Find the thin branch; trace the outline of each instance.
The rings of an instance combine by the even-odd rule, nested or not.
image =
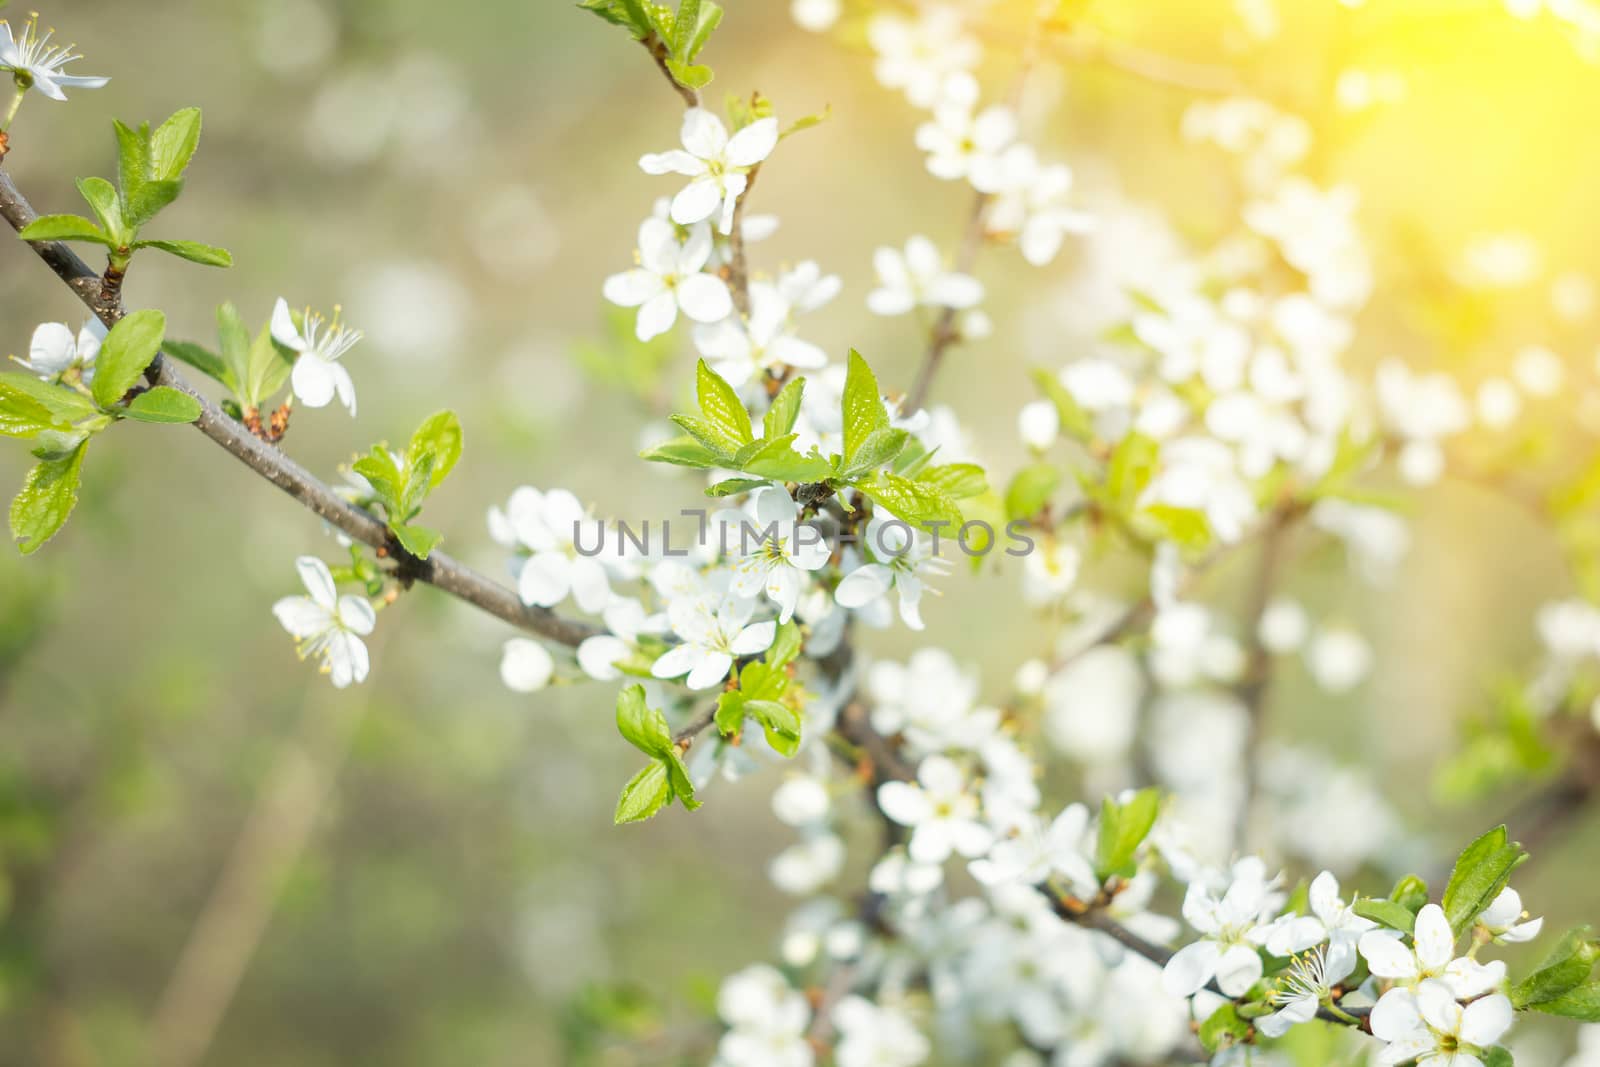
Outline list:
[[[948,349],[961,335],[956,323],[957,308],[945,307],[941,311],[934,325],[926,352],[905,404],[905,414],[912,414],[924,406],[934,378]],[[958,273],[969,273],[974,265],[984,237],[984,218],[991,199],[989,194],[979,192],[974,197],[960,251],[954,267]]]
[[[748,170],[745,188],[736,200],[731,220],[731,231],[729,237],[730,258],[727,270],[727,280],[735,307],[741,315],[748,317],[750,312],[749,281],[743,227],[745,206],[761,169],[761,164],[757,163]]]
[[[515,592],[437,551],[425,561],[409,557],[393,539],[386,525],[368,512],[351,504],[284,453],[254,438],[246,428],[193,388],[169,359],[159,355],[146,373],[152,384],[173,388],[195,399],[202,409],[195,428],[267,481],[281,489],[319,517],[362,544],[385,551],[405,563],[405,576],[434,586],[518,628],[563,645],[574,646],[601,630],[592,624],[562,617],[547,609],[523,604]],[[28,242],[30,247],[103,323],[110,327],[123,315],[122,307],[108,305],[99,299],[100,277],[61,241]],[[0,214],[18,232],[38,217],[6,172],[0,170]]]
[[[698,736],[714,723],[717,709],[717,702],[712,702],[674,735],[673,742],[682,750],[687,750],[693,743]]]

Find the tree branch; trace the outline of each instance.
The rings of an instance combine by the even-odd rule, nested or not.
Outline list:
[[[955,321],[957,309],[945,306],[941,311],[932,331],[928,347],[905,404],[905,414],[913,414],[924,406],[934,378],[948,349],[960,337]],[[984,237],[984,218],[991,196],[980,191],[974,198],[960,250],[954,268],[960,273],[969,273],[974,265]]]
[[[691,108],[700,106],[701,101],[697,91],[679,82],[667,65],[670,57],[667,44],[653,33],[640,40],[642,45],[648,50],[664,77],[685,102],[686,106]]]
[[[602,630],[592,624],[562,617],[547,609],[523,604],[515,592],[437,551],[427,561],[413,559],[395,543],[386,525],[368,512],[349,503],[283,452],[262,442],[191,386],[171,362],[159,354],[146,373],[152,384],[170,387],[197,399],[202,411],[195,428],[267,481],[281,489],[319,517],[363,545],[384,550],[407,563],[406,575],[434,586],[518,628],[563,645],[574,646]],[[29,246],[104,324],[111,326],[123,315],[123,309],[100,300],[100,277],[62,242],[29,242]],[[7,173],[0,169],[0,215],[18,232],[38,217]]]

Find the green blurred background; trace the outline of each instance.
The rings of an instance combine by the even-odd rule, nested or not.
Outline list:
[[[712,789],[705,810],[614,830],[611,806],[634,761],[611,725],[611,686],[570,686],[523,698],[503,689],[496,670],[505,628],[423,589],[381,614],[369,684],[340,694],[299,663],[268,609],[295,586],[293,557],[340,552],[316,520],[191,431],[127,425],[94,449],[79,510],[62,538],[28,561],[0,554],[0,1064],[543,1064],[577,1059],[590,1016],[637,1023],[653,1042],[615,1062],[667,1062],[667,1047],[709,1053],[705,1006],[720,974],[770,954],[789,904],[766,884],[765,862],[787,839],[764,803],[778,773]],[[518,484],[569,486],[603,513],[635,519],[696,502],[697,486],[634,461],[640,433],[681,394],[691,354],[682,338],[659,382],[618,389],[600,279],[628,264],[636,223],[670,184],[638,172],[636,156],[673,145],[681,106],[642,51],[598,20],[556,0],[431,4],[406,0],[66,1],[41,13],[87,55],[76,72],[111,74],[111,86],[61,105],[30,98],[16,124],[7,167],[40,211],[76,210],[73,177],[113,170],[112,118],[156,121],[186,104],[205,108],[205,133],[184,199],[158,222],[163,235],[227,245],[238,263],[230,272],[141,257],[126,284],[129,305],[163,307],[175,336],[210,342],[215,304],[230,298],[258,325],[277,297],[325,308],[337,302],[369,338],[347,358],[361,398],[358,423],[336,408],[298,412],[286,448],[328,478],[355,452],[450,404],[468,431],[464,462],[429,508],[456,556],[503,574],[482,515]],[[1552,325],[1543,283],[1563,271],[1600,271],[1591,199],[1600,182],[1600,75],[1550,21],[1514,22],[1490,4],[1284,4],[1279,38],[1245,49],[1231,4],[1100,3],[1082,17],[1117,41],[1234,69],[1257,92],[1317,123],[1314,175],[1358,183],[1381,279],[1353,361],[1393,356],[1478,377],[1537,340],[1569,359],[1574,409],[1594,403],[1596,322]],[[1554,540],[1514,506],[1468,486],[1448,485],[1421,500],[1413,552],[1395,587],[1374,593],[1319,556],[1293,584],[1320,612],[1364,625],[1379,652],[1376,678],[1346,699],[1323,697],[1293,671],[1275,690],[1273,731],[1371,765],[1414,829],[1445,841],[1517,799],[1441,812],[1424,784],[1464,713],[1536,653],[1532,612],[1568,585]],[[929,179],[910,140],[916,114],[873,82],[865,52],[794,28],[780,0],[732,0],[708,57],[718,74],[709,98],[760,88],[787,119],[832,106],[832,120],[783,144],[763,171],[750,210],[781,215],[779,234],[751,249],[758,270],[810,257],[845,278],[845,295],[811,320],[807,335],[839,355],[852,344],[871,356],[884,382],[908,382],[922,343],[912,323],[865,313],[872,249],[922,231],[949,247],[966,217],[967,191]],[[1031,137],[1074,164],[1090,206],[1147,200],[1202,245],[1230,228],[1238,207],[1226,160],[1175,135],[1189,95],[1089,61],[1041,69],[1024,101]],[[981,261],[995,336],[952,357],[935,400],[957,403],[986,462],[1005,472],[1024,458],[1013,429],[1031,365],[1057,366],[1092,347],[1094,304],[1076,284],[1097,265],[1138,256],[1109,236],[1038,271],[1001,249]],[[1001,696],[1020,657],[1045,651],[1050,637],[1016,609],[1016,575],[952,576],[923,638],[955,648]],[[0,352],[22,353],[37,322],[83,318],[72,296],[19,244],[0,259]],[[1519,888],[1555,922],[1596,917],[1594,825],[1586,819],[1542,856]],[[1544,246],[1543,281],[1486,299],[1443,283],[1473,237],[1516,228]],[[1327,104],[1332,77],[1352,64],[1401,71],[1410,89],[1403,102],[1351,113]],[[924,642],[902,632],[869,638],[872,651],[897,656]],[[1014,58],[996,51],[984,67],[991,93],[1003,93]],[[0,484],[19,484],[25,456],[0,451]],[[1238,601],[1231,568],[1208,585],[1224,604]]]

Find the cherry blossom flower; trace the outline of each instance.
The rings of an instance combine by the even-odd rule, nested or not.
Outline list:
[[[685,111],[680,134],[683,148],[642,156],[640,168],[651,174],[677,173],[693,180],[671,200],[670,219],[680,225],[691,225],[718,216],[717,226],[720,233],[730,234],[736,200],[748,185],[748,170],[765,160],[776,145],[780,134],[776,117],[759,118],[730,136],[723,122],[709,110],[695,106]]]
[[[319,558],[303,555],[296,560],[297,571],[309,595],[285,597],[274,603],[273,612],[282,626],[297,640],[297,653],[301,659],[316,658],[337,689],[364,681],[369,671],[369,653],[361,638],[371,633],[375,626],[375,612],[367,599],[354,595],[338,595],[330,570]]]
[[[549,651],[539,642],[524,638],[512,638],[504,646],[500,668],[502,680],[509,689],[523,693],[533,692],[546,688],[553,674],[554,663]]]
[[[998,194],[985,215],[985,227],[992,234],[1016,234],[1019,250],[1026,261],[1035,266],[1044,266],[1054,259],[1068,234],[1086,233],[1093,227],[1093,217],[1067,205],[1074,181],[1072,169],[1064,164],[1042,164],[1031,146],[1019,144],[1010,147],[990,164],[987,160],[975,170],[972,182],[980,190]]]
[[[83,57],[72,51],[72,46],[52,45],[53,30],[48,30],[40,37],[35,16],[22,25],[19,31],[14,31],[6,20],[0,20],[0,70],[10,71],[19,91],[34,89],[52,100],[66,101],[65,88],[90,89],[103,87],[110,79],[106,77],[69,75],[64,72],[65,65]]]
[[[835,591],[836,601],[844,607],[860,611],[880,601],[892,590],[897,594],[900,618],[909,628],[921,631],[924,627],[919,607],[927,579],[945,574],[950,564],[933,554],[929,539],[920,537],[904,523],[875,516],[867,525],[863,538],[871,558],[844,576]]]
[[[930,756],[918,768],[916,783],[893,781],[884,783],[878,790],[878,805],[890,819],[913,830],[909,845],[910,859],[923,864],[941,863],[954,852],[972,858],[982,854],[993,842],[993,833],[979,819],[979,800],[970,792],[967,778],[954,762],[944,756]]]
[[[1293,1026],[1313,1019],[1322,1003],[1330,996],[1331,990],[1353,971],[1356,961],[1353,951],[1335,962],[1330,959],[1326,949],[1318,947],[1303,956],[1297,957],[1279,981],[1279,985],[1269,996],[1270,1002],[1279,1006],[1277,1011],[1258,1020],[1255,1026],[1267,1037],[1282,1037]]]
[[[1441,981],[1458,998],[1481,996],[1497,987],[1505,980],[1506,966],[1501,960],[1485,964],[1469,958],[1455,958],[1455,937],[1441,906],[1429,903],[1419,911],[1414,924],[1413,943],[1408,947],[1396,930],[1373,930],[1362,935],[1357,945],[1373,976],[1398,983],[1379,1002],[1401,995],[1406,997],[1423,982],[1431,979]]]
[[[637,640],[641,635],[659,633],[667,630],[667,620],[663,614],[648,614],[638,599],[613,594],[602,613],[607,632],[586,638],[575,650],[579,666],[589,677],[603,681],[618,679],[623,674],[617,664],[632,657],[637,651]]]
[[[731,595],[702,594],[672,601],[668,607],[668,616],[673,630],[683,642],[661,655],[652,666],[652,674],[658,678],[675,678],[687,675],[687,687],[698,690],[711,688],[724,680],[737,657],[758,654],[770,646],[776,635],[776,623],[772,620],[750,623],[756,605],[753,599]]]
[[[723,981],[717,997],[717,1012],[730,1029],[718,1043],[718,1062],[726,1067],[811,1067],[815,1059],[805,1034],[811,1013],[803,995],[792,988],[778,971],[767,965],[753,965],[731,975]]]
[[[971,308],[984,298],[983,284],[969,275],[948,270],[936,246],[926,237],[914,236],[907,241],[903,252],[882,246],[874,253],[874,265],[880,286],[870,292],[867,299],[869,309],[879,315],[900,315],[919,307]]]
[[[1397,990],[1385,995],[1374,1008],[1369,1021],[1373,1035],[1387,1044],[1374,1061],[1381,1067],[1391,1067],[1414,1060],[1439,1067],[1482,1067],[1483,1060],[1476,1054],[1497,1043],[1511,1026],[1514,1012],[1509,998],[1500,992],[1481,997],[1464,1007],[1457,1001],[1457,992],[1444,982],[1432,979],[1422,982],[1415,991]]]
[[[542,492],[528,486],[514,491],[504,512],[492,508],[490,515],[490,532],[500,544],[525,551],[529,554],[518,562],[517,586],[520,598],[527,604],[551,608],[570,596],[585,612],[599,612],[608,605],[611,595],[609,576],[597,553],[582,555],[577,550],[577,539],[587,514],[583,506],[571,492],[560,488]],[[596,522],[596,537],[605,537],[605,530]]]
[[[285,299],[278,298],[271,319],[271,333],[274,341],[298,354],[291,373],[291,385],[296,397],[310,408],[325,407],[336,395],[353,417],[356,413],[356,400],[352,378],[339,359],[364,337],[362,332],[339,325],[336,315],[330,324],[321,315],[306,311],[297,326]]]
[[[1017,136],[1017,120],[1012,110],[1002,105],[993,105],[976,112],[977,86],[975,80],[964,74],[951,79],[944,98],[934,110],[932,119],[919,126],[915,134],[916,147],[929,154],[925,164],[932,175],[945,180],[969,179],[978,191],[998,192],[1001,174],[999,157]]]
[[[607,277],[602,288],[606,299],[622,307],[639,307],[635,335],[644,342],[669,330],[675,324],[679,310],[698,323],[714,323],[728,316],[733,309],[731,295],[722,279],[702,271],[711,257],[712,239],[708,226],[692,226],[682,244],[672,223],[651,216],[641,224],[638,235],[637,259],[639,266]]]
[[[98,318],[90,316],[75,337],[67,325],[60,323],[44,323],[36,328],[31,338],[28,360],[15,360],[21,366],[47,380],[58,379],[75,370],[80,380],[86,384],[92,381],[96,356],[108,331]]]
[[[873,16],[867,27],[868,40],[878,56],[874,69],[875,76],[884,87],[903,90],[911,103],[918,107],[932,107],[938,100],[948,76],[974,67],[982,56],[977,40],[964,31],[961,13],[950,5],[925,7],[916,20],[893,13]]]
[[[741,386],[763,372],[784,367],[812,370],[824,367],[828,362],[826,353],[816,345],[793,336],[792,306],[777,286],[763,281],[749,284],[750,310],[748,318],[742,321],[730,316],[715,324],[697,326],[694,331],[694,345],[717,373],[732,385]]]
[[[736,596],[754,598],[763,593],[780,608],[779,622],[788,622],[792,617],[803,588],[811,581],[809,575],[828,563],[830,551],[821,532],[800,522],[800,507],[783,488],[769,487],[755,492],[751,503],[757,529],[753,532],[741,523],[738,534],[740,550],[752,549],[734,563],[730,589]],[[748,547],[744,541],[757,541]]]
[[[1539,935],[1543,925],[1543,917],[1529,918],[1524,910],[1520,895],[1508,886],[1504,888],[1480,915],[1477,922],[1488,931],[1497,943],[1519,943],[1528,941]]]
[[[986,885],[1019,884],[1034,886],[1057,874],[1065,876],[1075,894],[1090,897],[1100,888],[1092,865],[1083,851],[1089,823],[1089,811],[1083,804],[1070,804],[1048,824],[1035,815],[1025,820],[1014,836],[1004,838],[994,845],[987,857],[973,860],[969,868],[974,877]]]
[[[843,998],[835,1007],[831,1016],[840,1035],[834,1055],[837,1067],[913,1067],[924,1062],[932,1051],[928,1040],[903,1013],[854,995]]]
[[[1263,964],[1257,947],[1264,944],[1269,932],[1267,925],[1284,899],[1276,879],[1267,879],[1265,864],[1256,857],[1247,857],[1235,863],[1227,890],[1219,896],[1201,880],[1190,883],[1183,905],[1184,919],[1204,937],[1178,950],[1163,969],[1163,987],[1174,996],[1192,996],[1214,980],[1224,996],[1241,997],[1262,976]]]

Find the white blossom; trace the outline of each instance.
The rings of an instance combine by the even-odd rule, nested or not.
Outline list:
[[[885,815],[896,822],[913,830],[908,853],[917,863],[940,863],[954,852],[970,858],[982,854],[993,841],[992,832],[979,820],[979,799],[969,791],[968,779],[954,762],[942,756],[932,756],[921,762],[915,783],[889,781],[878,787],[878,802]]]
[[[1502,890],[1478,918],[1477,923],[1488,931],[1497,943],[1519,943],[1531,940],[1539,934],[1543,925],[1543,917],[1529,918],[1524,910],[1520,895],[1508,886]]]
[[[297,641],[297,653],[301,659],[314,658],[320,660],[320,668],[338,689],[364,681],[369,671],[369,653],[361,638],[373,632],[376,619],[372,606],[365,598],[349,594],[339,596],[328,566],[316,557],[302,556],[296,560],[297,571],[309,595],[285,597],[274,603],[273,611],[279,622]]]
[[[1235,864],[1225,892],[1219,894],[1200,880],[1189,884],[1182,911],[1189,925],[1205,936],[1177,951],[1163,969],[1163,985],[1167,992],[1176,996],[1192,996],[1214,980],[1224,995],[1238,998],[1262,976],[1262,961],[1257,949],[1264,944],[1270,931],[1266,925],[1284,900],[1276,879],[1267,879],[1265,865],[1256,857],[1246,857]]]
[[[1484,964],[1472,959],[1455,957],[1455,936],[1441,907],[1431,903],[1423,906],[1415,918],[1412,946],[1405,945],[1396,930],[1373,930],[1362,935],[1357,945],[1373,976],[1393,981],[1396,985],[1379,1000],[1379,1008],[1387,999],[1408,997],[1422,983],[1430,979],[1439,981],[1457,997],[1466,998],[1480,996],[1498,987],[1505,980],[1506,968],[1502,960]]]
[[[549,651],[539,642],[523,638],[512,638],[505,643],[500,668],[503,683],[513,691],[525,693],[539,691],[547,686],[553,674],[554,664]]]
[[[983,284],[969,275],[948,270],[936,246],[926,237],[914,236],[907,241],[903,252],[887,247],[879,247],[873,255],[879,286],[868,294],[867,302],[870,310],[879,315],[897,315],[909,312],[918,307],[971,308],[984,298]]]
[[[783,488],[768,487],[755,492],[751,504],[756,526],[755,531],[740,523],[737,549],[745,553],[733,563],[734,576],[729,588],[738,597],[754,598],[764,593],[780,610],[779,622],[787,622],[792,618],[801,593],[811,580],[810,575],[828,563],[830,551],[820,530],[801,522],[799,506]]]
[[[20,90],[33,89],[53,100],[66,101],[65,88],[90,89],[103,87],[110,79],[106,77],[71,75],[64,73],[65,65],[81,58],[70,45],[64,46],[51,43],[55,31],[47,30],[41,37],[34,15],[15,32],[6,20],[0,20],[0,70],[10,71]]]
[[[339,325],[337,314],[330,324],[320,315],[307,310],[297,326],[285,299],[278,298],[271,319],[271,333],[274,341],[298,354],[291,373],[291,385],[296,397],[309,407],[319,408],[327,405],[336,395],[353,417],[356,413],[356,400],[352,378],[339,359],[363,338],[363,332]]]
[[[835,590],[836,601],[843,607],[860,610],[879,601],[892,591],[897,595],[900,618],[909,628],[920,631],[925,628],[920,613],[920,602],[929,578],[940,576],[948,570],[948,563],[932,554],[931,543],[902,522],[874,516],[864,529],[863,540],[870,558],[844,576]]]
[[[1371,1013],[1370,1024],[1373,1035],[1387,1044],[1374,1061],[1381,1067],[1393,1067],[1413,1060],[1441,1067],[1482,1067],[1483,1061],[1476,1053],[1496,1044],[1511,1026],[1514,1012],[1509,998],[1500,993],[1484,996],[1463,1007],[1457,1000],[1458,994],[1443,982],[1432,980],[1421,982],[1416,991],[1394,990],[1384,996]]]
[[[675,678],[687,675],[688,688],[699,690],[712,688],[724,680],[737,657],[757,654],[769,648],[776,635],[776,623],[772,620],[750,623],[755,607],[755,600],[729,594],[718,597],[710,593],[673,600],[667,610],[673,631],[683,642],[661,655],[652,666],[652,674],[659,678]]]
[[[87,385],[93,378],[95,360],[107,331],[98,318],[90,316],[75,337],[69,327],[62,323],[43,323],[36,328],[30,341],[29,359],[16,361],[19,365],[46,380],[58,379],[72,371],[76,371],[81,381]]]
[[[692,179],[671,201],[670,220],[685,226],[717,217],[718,231],[730,234],[736,201],[748,185],[748,170],[765,160],[778,142],[779,130],[776,118],[760,118],[730,136],[723,122],[710,111],[696,106],[685,111],[680,134],[683,148],[641,157],[639,167],[649,174],[677,173]]]
[[[644,342],[669,330],[675,324],[679,310],[698,323],[714,323],[726,317],[733,309],[731,294],[721,278],[702,271],[711,258],[712,240],[709,228],[703,224],[689,227],[687,238],[680,243],[674,224],[653,216],[642,223],[638,232],[637,267],[606,278],[603,289],[605,299],[624,307],[639,307],[635,335]]]

